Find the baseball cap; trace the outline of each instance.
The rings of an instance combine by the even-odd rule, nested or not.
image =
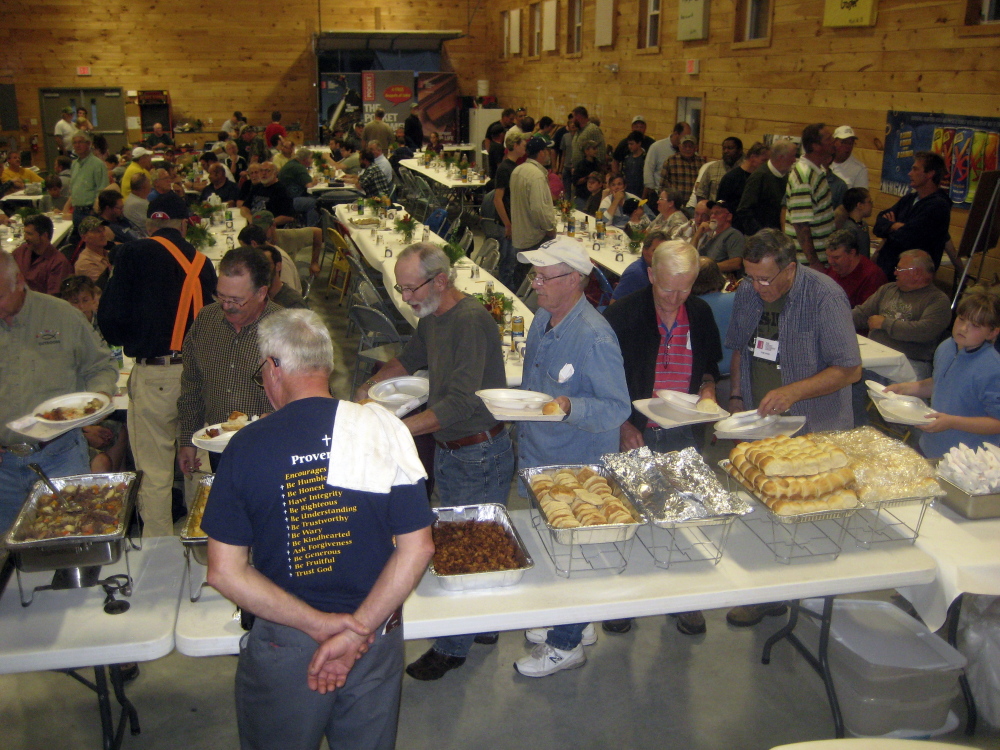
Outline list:
[[[696,139],[690,134],[683,136],[680,140],[681,145],[686,142],[697,143]]]
[[[153,155],[154,152],[143,147],[140,146],[133,149],[132,154],[132,158],[135,159],[140,158],[147,155]]]
[[[719,200],[715,201],[708,201],[707,206],[710,210],[715,207],[719,207],[723,208],[731,213],[734,213],[734,207],[732,206],[724,200]]]
[[[622,213],[627,216],[629,216],[635,211],[647,203],[646,199],[640,199],[633,197],[624,199],[622,206]]]
[[[67,107],[62,108],[61,112],[64,114],[72,114],[76,113],[74,108],[70,106],[65,106]]]
[[[147,211],[147,218],[160,220],[171,219],[187,219],[189,215],[188,207],[184,200],[171,191],[158,196],[150,202]]]
[[[518,262],[544,267],[563,263],[582,274],[589,275],[593,269],[593,264],[590,260],[582,242],[568,237],[560,237],[543,243],[537,250],[518,252],[517,257]]]
[[[526,156],[535,156],[541,151],[549,147],[549,143],[543,138],[539,136],[533,136],[527,141],[526,150]]]
[[[843,125],[836,128],[832,137],[843,140],[857,137],[851,127],[847,125]]]
[[[641,122],[644,124],[646,124],[645,118],[640,115],[636,115],[632,120],[632,124],[637,124],[635,123]]]
[[[99,218],[95,216],[88,216],[79,222],[78,231],[80,235],[82,235],[104,226],[104,222]]]
[[[260,227],[266,230],[274,223],[275,218],[273,213],[265,210],[261,210],[252,215],[252,224]]]

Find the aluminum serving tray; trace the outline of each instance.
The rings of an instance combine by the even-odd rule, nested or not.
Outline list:
[[[215,474],[210,474],[205,476],[199,481],[194,503],[189,511],[187,520],[180,538],[183,546],[198,563],[207,566],[208,561],[207,554],[208,535],[196,535],[197,528],[194,520],[196,516],[195,511],[199,502],[206,503],[208,498],[208,494],[200,495],[203,487],[211,488]]]
[[[510,586],[519,583],[527,569],[533,568],[534,564],[505,507],[498,503],[432,508],[439,521],[494,521],[501,524],[515,544],[522,564],[519,568],[499,571],[451,575],[443,575],[436,572],[432,562],[429,567],[431,572],[437,579],[442,588],[451,591],[461,591]]]
[[[957,513],[968,519],[973,520],[996,518],[1000,517],[1000,493],[992,493],[976,495],[969,493],[938,473],[935,477],[947,494],[940,498],[942,502],[948,506]]]
[[[775,522],[785,524],[795,524],[829,520],[834,520],[847,518],[865,507],[859,502],[855,507],[843,509],[835,509],[790,515],[780,515],[776,513],[764,502],[756,489],[745,484],[730,473],[729,468],[731,464],[730,459],[723,459],[718,464],[729,479],[743,489],[757,501],[767,516]]]
[[[631,540],[639,527],[646,523],[646,516],[642,509],[635,505],[623,490],[611,472],[604,465],[594,464],[575,464],[573,465],[554,465],[523,469],[519,473],[524,483],[528,496],[554,541],[564,545],[613,543]],[[568,469],[574,472],[587,468],[606,479],[614,494],[631,513],[640,520],[631,523],[572,528],[558,528],[551,526],[531,486],[530,479],[540,474],[554,474],[563,469]]]
[[[140,482],[136,473],[132,472],[77,475],[51,479],[54,486],[60,490],[71,484],[105,486],[126,482],[126,493],[114,532],[102,535],[80,535],[29,541],[18,541],[17,536],[24,525],[34,520],[38,501],[42,496],[50,493],[48,487],[39,480],[33,486],[17,518],[4,538],[4,544],[9,551],[16,567],[23,572],[36,572],[70,568],[112,564],[120,559],[129,522],[136,499]]]

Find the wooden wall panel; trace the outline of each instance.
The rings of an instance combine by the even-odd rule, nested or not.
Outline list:
[[[642,113],[654,138],[664,137],[674,123],[678,96],[704,96],[702,154],[718,159],[724,137],[737,134],[748,145],[766,133],[799,134],[808,122],[824,121],[833,125],[850,124],[860,137],[855,152],[868,167],[877,210],[897,200],[878,192],[887,109],[1000,117],[1000,35],[962,36],[965,0],[880,0],[877,26],[871,28],[831,29],[822,27],[823,0],[776,0],[770,47],[733,49],[733,3],[720,1],[711,6],[708,40],[676,42],[677,0],[661,0],[662,34],[658,52],[635,50],[639,0],[615,0],[616,45],[611,48],[596,48],[593,44],[594,0],[584,0],[584,41],[582,55],[530,61],[520,57],[498,61],[491,83],[505,105],[526,106],[533,116],[548,114],[561,121],[574,106],[581,103],[600,119],[609,142],[616,142],[628,132],[632,116]],[[502,0],[489,11],[490,39],[498,39],[499,11],[523,5],[522,0]],[[965,223],[966,213],[954,210],[952,224],[956,242]],[[700,60],[700,75],[688,76],[682,72],[687,58]],[[620,67],[616,75],[606,69],[612,62]]]
[[[206,0],[92,3],[79,0],[4,0],[0,23],[0,82],[15,83],[22,130],[17,134],[24,148],[30,135],[38,133],[39,88],[115,86],[126,90],[169,90],[176,121],[200,118],[206,128],[217,127],[238,108],[255,124],[267,124],[271,110],[281,110],[284,124],[299,121],[310,138],[316,133],[316,68],[311,39],[316,30],[380,29],[462,29],[466,37],[446,43],[442,66],[458,73],[462,92],[475,94],[476,80],[484,78],[491,56],[484,54],[487,25],[484,10],[470,16],[472,7],[443,0],[390,0],[375,7],[348,8],[326,0],[292,0],[279,4],[250,0],[228,9]],[[89,64],[93,75],[78,78],[75,67]],[[0,133],[5,141],[12,133]]]

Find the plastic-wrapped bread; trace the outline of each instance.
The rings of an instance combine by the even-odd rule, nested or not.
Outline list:
[[[785,516],[830,510],[853,508],[858,504],[857,494],[850,490],[842,489],[814,499],[804,500],[795,500],[781,499],[764,496],[763,500],[774,513]]]
[[[755,485],[761,492],[769,496],[782,499],[815,499],[846,487],[854,481],[854,474],[848,466],[843,468],[806,477],[768,477]]]

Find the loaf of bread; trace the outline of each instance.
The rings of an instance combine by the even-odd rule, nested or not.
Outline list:
[[[711,413],[717,413],[719,410],[719,406],[717,402],[709,398],[701,398],[696,405],[696,410],[700,412]]]
[[[551,401],[546,403],[542,407],[542,415],[564,415],[565,413],[557,401]]]
[[[780,436],[738,445],[733,451],[744,453],[749,461],[767,476],[808,476],[845,467],[848,463],[848,457],[842,450],[829,444],[819,445],[807,437],[790,438],[785,436]]]

